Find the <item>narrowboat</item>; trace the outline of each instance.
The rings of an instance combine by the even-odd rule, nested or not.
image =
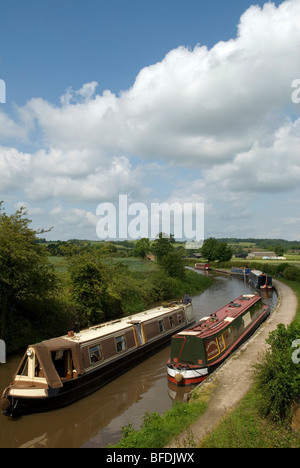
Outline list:
[[[251,294],[241,296],[234,301],[228,304],[209,316],[203,318],[193,326],[185,330],[174,335],[171,341],[171,356],[167,364],[168,382],[179,386],[200,384],[203,381],[235,350],[257,329],[270,313],[269,307],[263,303],[261,298],[257,295]]]
[[[231,270],[231,274],[240,276],[244,277],[248,277],[250,273],[250,268],[242,267],[240,268],[236,267],[232,267]]]
[[[94,326],[84,330],[71,331],[67,335],[45,341],[29,346],[11,383],[3,392],[1,400],[1,409],[3,414],[10,417],[17,417],[25,414],[42,412],[56,409],[70,404],[92,393],[106,384],[169,343],[173,334],[195,323],[192,305],[171,304],[166,307],[161,306],[132,316]]]
[[[209,263],[196,263],[195,265],[195,269],[198,269],[207,271],[211,270],[211,268]]]
[[[261,289],[272,289],[273,285],[272,284],[272,277],[267,275],[264,273],[258,270],[251,270],[250,274],[249,275],[249,282],[254,288],[258,290]]]

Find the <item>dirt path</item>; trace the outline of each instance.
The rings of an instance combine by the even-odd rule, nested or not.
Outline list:
[[[278,302],[271,316],[260,328],[251,339],[236,351],[213,375],[202,384],[201,390],[205,390],[206,386],[213,388],[210,399],[208,408],[204,415],[193,425],[185,432],[184,432],[169,445],[169,448],[183,447],[187,446],[188,439],[192,437],[194,443],[198,443],[205,435],[211,431],[226,413],[234,408],[241,399],[249,390],[252,384],[251,370],[253,365],[257,360],[262,351],[266,349],[266,340],[270,331],[274,330],[279,323],[290,324],[294,319],[297,309],[297,298],[292,289],[288,286],[278,281],[273,280],[274,287],[276,288],[278,295]]]

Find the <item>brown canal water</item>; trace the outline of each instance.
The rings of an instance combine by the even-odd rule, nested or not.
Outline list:
[[[141,426],[145,413],[156,411],[161,414],[171,408],[174,400],[184,401],[186,395],[185,390],[170,387],[167,380],[166,363],[169,358],[171,348],[167,347],[141,364],[130,370],[98,391],[74,404],[62,409],[47,413],[29,415],[18,419],[9,419],[0,414],[0,448],[100,448],[112,443],[116,443],[120,438],[123,426],[130,424],[137,429]],[[253,292],[249,285],[239,278],[233,277],[216,273],[198,273],[214,275],[215,280],[212,286],[201,295],[193,297],[194,311],[197,319],[210,314],[240,295]],[[0,364],[0,394],[10,382],[22,356],[9,357],[7,364]],[[277,296],[275,291],[261,293],[264,301],[274,308],[277,301]]]

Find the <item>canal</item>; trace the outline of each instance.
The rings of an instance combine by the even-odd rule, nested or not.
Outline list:
[[[166,348],[160,352],[134,368],[93,394],[70,406],[48,413],[28,415],[18,419],[12,420],[0,415],[0,448],[99,448],[104,447],[119,440],[123,426],[130,424],[135,428],[139,428],[145,413],[156,411],[161,414],[172,406],[174,400],[184,400],[185,395],[168,386],[166,370],[166,363],[169,357],[170,349]],[[194,310],[197,320],[209,314],[240,295],[253,292],[249,285],[239,278],[217,273],[208,273],[214,277],[213,285],[201,295],[193,297]],[[6,365],[0,364],[0,393],[9,383],[20,361],[20,356],[16,356],[9,359]],[[264,301],[274,308],[277,301],[276,291],[261,292]]]

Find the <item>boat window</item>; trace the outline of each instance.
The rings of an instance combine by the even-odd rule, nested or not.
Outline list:
[[[173,328],[174,326],[174,320],[172,316],[170,316],[169,319],[170,327]]]
[[[178,320],[178,324],[181,324],[183,322],[182,313],[178,313],[177,316]]]
[[[89,350],[90,360],[91,364],[95,364],[102,360],[103,358],[102,350],[99,344],[95,346],[89,348]]]
[[[121,335],[121,336],[115,338],[115,340],[117,352],[120,352],[126,350],[127,346],[126,345],[125,335]]]
[[[233,340],[233,336],[231,326],[229,329],[224,332],[223,336],[225,343],[225,345],[226,347],[230,345]]]
[[[160,333],[164,332],[165,330],[164,322],[163,320],[159,320],[159,327]]]
[[[218,343],[219,345],[219,349],[221,353],[225,347],[224,341],[223,340],[223,336],[221,335],[217,337]]]

